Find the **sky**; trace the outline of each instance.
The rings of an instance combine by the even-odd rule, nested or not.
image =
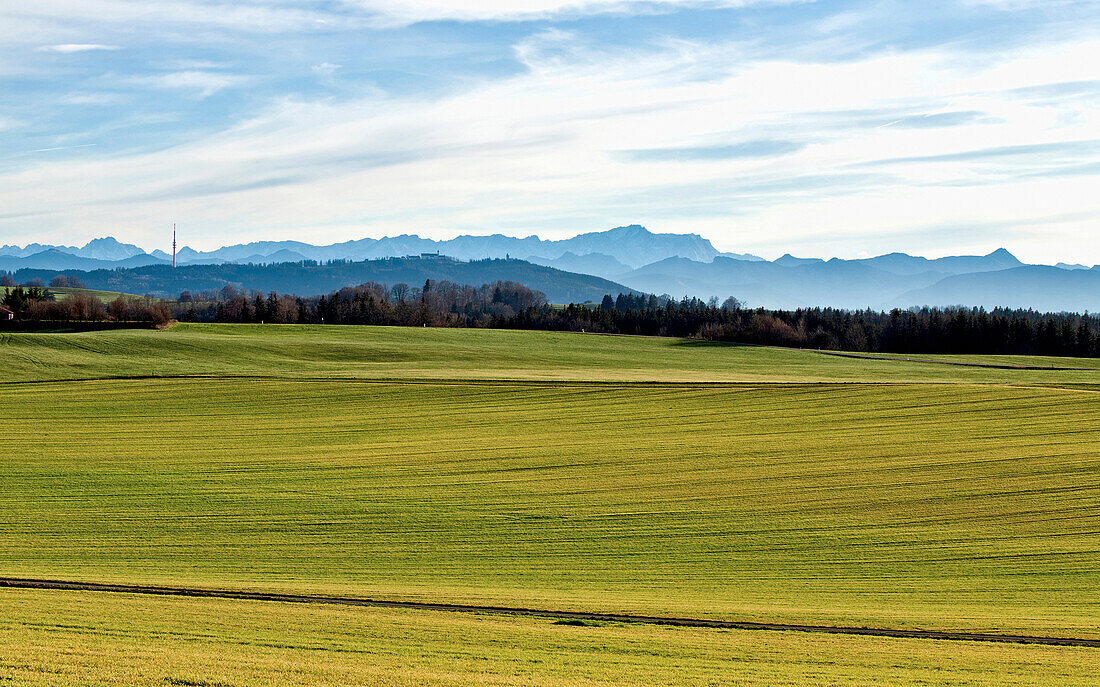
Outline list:
[[[724,251],[854,258],[896,251],[933,257],[1008,249],[1027,262],[1100,264],[1100,2],[1068,0],[845,1],[717,0],[40,0],[0,3],[0,244],[52,243],[76,246],[106,234],[148,249],[170,250],[172,222],[178,223],[181,243],[203,250],[256,240],[294,239],[317,244],[411,233],[432,238],[495,233],[560,238],[637,222],[656,232],[699,233]]]

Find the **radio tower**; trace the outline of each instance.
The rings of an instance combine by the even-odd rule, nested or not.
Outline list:
[[[177,267],[176,266],[176,254],[177,250],[176,237],[176,226],[174,222],[173,227],[173,241],[172,245],[173,251],[173,268]]]

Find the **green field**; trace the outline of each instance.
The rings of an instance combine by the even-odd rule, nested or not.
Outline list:
[[[915,362],[843,358],[789,349],[766,348],[681,339],[494,330],[414,329],[389,327],[177,324],[168,332],[141,330],[43,335],[0,332],[0,352],[5,358],[4,377],[11,382],[115,377],[197,375],[296,378],[409,380],[413,379],[561,381],[710,382],[884,382],[1014,384],[1100,384],[1100,359],[1044,358],[1042,365],[1056,359],[1062,366],[1091,368],[1085,371],[1031,371],[949,366]],[[982,357],[966,356],[965,361],[982,362]],[[1006,356],[990,357],[991,362],[1003,362]],[[1027,358],[1007,357],[1018,362]]]
[[[91,595],[74,592],[6,591],[0,594],[0,671],[6,684],[63,686],[84,685],[232,686],[339,685],[399,686],[428,684],[461,687],[473,685],[566,687],[740,685],[836,685],[867,687],[886,685],[978,685],[988,687],[1093,687],[1097,681],[1096,649],[822,635],[792,632],[757,632],[609,624],[570,627],[548,619],[201,599],[154,599],[125,595]]]
[[[768,621],[1100,637],[1100,368],[1094,360],[1059,360],[1080,371],[1011,370],[829,357],[809,352],[648,338],[471,330],[180,324],[167,331],[0,334],[0,416],[5,446],[0,494],[0,575],[318,592],[387,598]],[[875,683],[1009,684],[1031,674],[1020,665],[1034,665],[1048,685],[1096,682],[1100,650],[615,626],[575,629],[536,619],[503,619],[430,612],[268,607],[293,640],[266,629],[289,662],[329,642],[359,642],[336,633],[311,635],[300,617],[339,617],[376,629],[401,627],[442,683],[466,683],[482,669],[515,673],[485,683],[566,684],[574,662],[590,682],[647,684],[646,675],[675,675],[682,684],[728,684],[729,642],[757,684]],[[111,656],[151,633],[172,645],[174,619],[157,620],[156,608],[179,608],[208,630],[194,651],[239,653],[245,625],[223,626],[216,607],[246,602],[117,598],[77,606],[78,593],[1,591],[9,608],[72,598],[64,640],[79,645],[83,633],[96,637],[104,683],[113,681]],[[27,611],[3,616],[0,655],[28,655],[42,630]],[[340,677],[349,683],[412,684],[406,659],[385,676]],[[500,668],[508,643],[539,666]],[[643,649],[660,641],[682,642],[685,659]],[[632,647],[618,664],[588,655],[617,646]],[[445,626],[479,639],[455,648]],[[553,661],[542,647],[576,640]],[[325,654],[333,671],[352,670],[336,654]],[[248,666],[231,684],[261,682]],[[126,603],[143,610],[117,619]],[[471,663],[478,650],[494,659]]]
[[[50,293],[54,295],[57,300],[64,300],[75,294],[81,294],[88,295],[99,300],[104,304],[108,304],[119,298],[127,300],[146,300],[141,296],[131,294],[82,288],[66,287],[58,287],[50,286],[48,289]]]

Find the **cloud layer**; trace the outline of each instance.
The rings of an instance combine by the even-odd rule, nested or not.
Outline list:
[[[655,230],[702,233],[726,250],[851,256],[893,250],[939,255],[1006,246],[1030,260],[1100,262],[1094,234],[1100,212],[1095,190],[1100,152],[1100,82],[1095,79],[1097,13],[1086,3],[1020,6],[1016,3],[944,3],[936,8],[955,28],[900,23],[884,36],[881,17],[905,11],[892,4],[692,2],[450,2],[240,3],[218,16],[205,16],[203,2],[174,2],[141,11],[131,3],[91,0],[87,3],[47,2],[41,11],[0,12],[26,25],[41,26],[50,51],[1,29],[0,42],[42,57],[19,64],[0,62],[0,72],[16,73],[24,91],[0,98],[0,127],[22,146],[0,154],[0,242],[78,242],[107,233],[154,248],[174,220],[196,248],[263,238],[297,238],[315,242],[410,232],[439,237],[466,232],[559,236],[639,221]],[[122,13],[117,23],[93,18],[94,11]],[[152,26],[140,37],[124,21]],[[171,49],[148,49],[158,39]]]

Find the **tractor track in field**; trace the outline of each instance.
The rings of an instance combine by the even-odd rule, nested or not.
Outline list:
[[[214,598],[292,603],[314,603],[404,609],[441,611],[539,617],[583,621],[633,623],[673,626],[747,630],[786,631],[901,638],[988,642],[1100,648],[1100,639],[1075,638],[986,633],[835,626],[652,616],[629,614],[535,609],[516,607],[424,602],[318,595],[260,592],[223,589],[175,587],[0,577],[0,588],[102,592],[171,596]]]
[[[430,378],[290,376],[239,373],[227,374],[202,373],[175,374],[125,375],[46,379],[0,380],[0,389],[76,383],[160,381],[245,381],[297,383],[304,384],[327,383],[402,386],[500,386],[555,387],[566,386],[604,388],[614,387],[728,389],[800,387],[837,388],[904,386],[976,386],[1100,393],[1100,389],[1076,388],[1095,385],[1087,383],[1050,384],[983,381],[978,382],[891,380],[854,379],[850,380],[714,380],[558,379],[499,378],[485,377],[464,379],[451,377]],[[1092,368],[1054,368],[1058,370],[1094,371]],[[44,363],[31,360],[38,367],[49,367]],[[1052,368],[1034,368],[1048,371]]]
[[[261,381],[297,383],[340,383],[372,385],[435,386],[492,386],[507,385],[541,387],[574,386],[597,387],[680,388],[684,387],[705,388],[785,387],[825,387],[882,386],[928,384],[951,385],[956,382],[929,382],[854,380],[803,381],[799,380],[702,380],[586,379],[547,379],[475,377],[467,379],[455,377],[434,378],[306,376],[287,376],[243,373],[224,374],[204,373],[182,373],[177,374],[123,375],[76,378],[38,379],[8,381],[0,380],[0,387],[28,387],[66,383],[149,381]],[[46,364],[36,363],[42,368]]]

